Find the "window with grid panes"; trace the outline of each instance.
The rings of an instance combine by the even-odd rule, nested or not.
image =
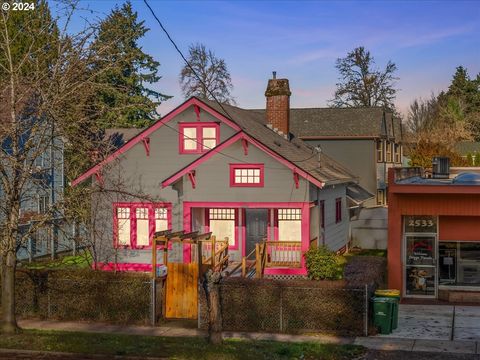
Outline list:
[[[167,208],[155,208],[154,212],[155,220],[155,232],[163,231],[168,230],[168,212]]]
[[[118,237],[117,241],[119,245],[127,246],[131,245],[131,238],[130,234],[131,230],[130,209],[129,207],[117,207],[117,237]]]
[[[116,205],[116,245],[142,248],[147,246],[151,246],[151,237],[155,231],[169,230],[169,205],[162,205],[160,208],[158,204],[129,203]],[[153,225],[156,228],[152,229]]]
[[[212,235],[215,235],[217,240],[223,240],[228,237],[229,246],[233,246],[236,244],[235,233],[235,229],[236,213],[235,209],[211,208],[213,209],[208,209],[209,231],[212,232]]]
[[[180,153],[201,153],[206,152],[216,147],[219,139],[219,128],[218,124],[212,123],[198,123],[180,123]]]
[[[263,175],[264,168],[263,164],[231,164],[231,177],[230,182],[231,186],[258,187],[263,187],[264,179],[264,173]]]
[[[301,241],[301,209],[277,209],[278,223],[278,240],[283,241]]]

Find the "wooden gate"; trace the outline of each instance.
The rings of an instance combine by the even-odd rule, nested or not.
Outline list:
[[[167,269],[165,314],[166,318],[185,319],[197,319],[198,315],[198,263],[167,263]]]

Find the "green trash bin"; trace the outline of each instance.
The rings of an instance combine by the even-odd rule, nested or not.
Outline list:
[[[373,305],[374,325],[378,328],[381,334],[389,334],[392,332],[393,316],[393,307],[394,302],[390,298],[382,297],[372,297]]]
[[[390,298],[393,303],[392,329],[392,330],[397,328],[398,326],[398,314],[399,310],[400,294],[400,290],[389,289],[387,290],[376,290],[375,292],[375,296]]]

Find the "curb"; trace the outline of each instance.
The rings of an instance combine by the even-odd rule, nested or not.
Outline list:
[[[4,356],[13,355],[11,356],[22,355],[26,355],[49,356],[58,357],[58,359],[67,359],[69,358],[87,360],[103,360],[107,359],[124,360],[166,360],[167,358],[156,357],[134,356],[123,355],[101,354],[94,354],[76,353],[64,352],[44,351],[30,350],[10,349],[0,348],[0,358],[4,358]]]

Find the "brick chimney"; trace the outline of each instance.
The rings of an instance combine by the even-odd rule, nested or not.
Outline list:
[[[272,79],[269,79],[267,88],[265,92],[266,100],[266,120],[268,124],[282,132],[286,135],[289,133],[290,96],[291,94],[289,87],[289,83],[288,79],[276,79],[276,73],[274,70]]]

